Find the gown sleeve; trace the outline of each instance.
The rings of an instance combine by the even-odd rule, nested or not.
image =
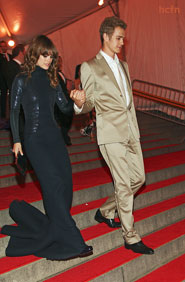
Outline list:
[[[19,77],[16,77],[13,83],[11,91],[11,96],[10,101],[11,99],[10,106],[10,122],[13,139],[13,143],[21,142],[19,134],[19,115],[21,102],[23,94],[23,89],[24,81],[22,77],[18,76]]]
[[[65,114],[70,115],[73,111],[73,106],[74,102],[70,99],[67,100],[63,91],[60,84],[57,87],[56,103],[61,111],[62,112]]]

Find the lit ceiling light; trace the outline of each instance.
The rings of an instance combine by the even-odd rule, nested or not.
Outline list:
[[[13,28],[13,30],[15,33],[19,31],[20,27],[20,23],[17,22],[17,24],[16,22]]]
[[[15,41],[11,39],[8,41],[8,45],[11,47],[14,47],[15,43]]]
[[[102,6],[104,4],[104,0],[99,0],[98,3],[99,6]]]
[[[5,34],[6,32],[5,28],[1,27],[0,32],[1,30],[1,33]]]

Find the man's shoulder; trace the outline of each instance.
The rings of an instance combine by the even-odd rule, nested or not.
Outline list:
[[[101,55],[98,53],[98,54],[86,61],[82,63],[82,69],[84,67],[88,67],[92,68],[96,66],[97,66],[98,60],[99,60]]]

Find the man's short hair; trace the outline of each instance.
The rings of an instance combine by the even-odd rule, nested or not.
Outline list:
[[[17,57],[18,56],[20,52],[24,53],[24,45],[23,44],[19,44],[15,47],[14,48],[12,51],[12,54],[13,58]]]
[[[105,33],[110,37],[111,37],[116,27],[120,27],[124,29],[125,30],[127,26],[127,24],[122,20],[115,16],[111,17],[106,17],[103,22],[102,22],[99,30],[100,34],[100,38],[103,45],[104,40],[103,38],[103,34]]]

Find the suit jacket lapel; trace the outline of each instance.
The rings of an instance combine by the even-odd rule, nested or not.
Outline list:
[[[124,67],[124,63],[120,61],[120,63],[122,67],[124,73],[126,77],[126,80],[128,91],[130,98],[130,102],[128,106],[128,108],[130,108],[132,101],[133,97],[132,96],[132,88],[130,79],[127,71],[125,65]]]
[[[127,80],[127,83],[131,89],[132,89],[130,80],[126,69],[123,63],[123,62],[120,61],[120,63],[122,67],[122,68]]]
[[[99,52],[96,57],[97,58],[97,62],[98,62],[105,73],[107,74],[111,81],[112,81],[119,91],[120,91],[120,88],[111,69],[104,58]]]

